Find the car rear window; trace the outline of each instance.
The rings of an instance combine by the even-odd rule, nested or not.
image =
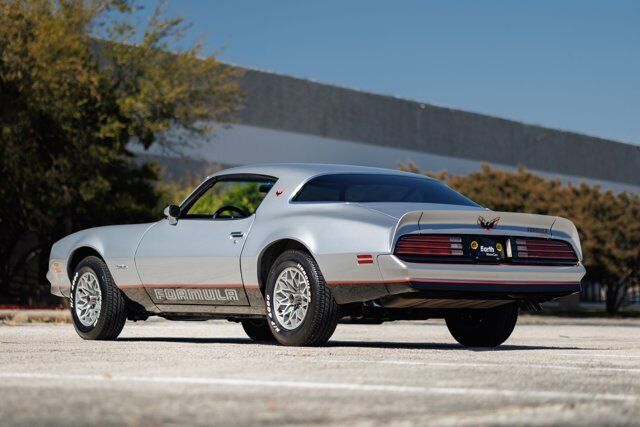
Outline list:
[[[478,206],[477,204],[439,181],[428,178],[386,174],[357,174],[331,174],[319,176],[312,179],[303,186],[294,199],[297,202],[354,202],[363,203],[386,202],[419,203],[432,203],[469,206]]]

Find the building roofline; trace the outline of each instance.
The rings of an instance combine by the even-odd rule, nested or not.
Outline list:
[[[413,98],[396,95],[389,93],[382,93],[320,80],[309,77],[302,77],[262,68],[246,66],[229,62],[219,61],[223,64],[248,71],[263,73],[324,86],[337,89],[402,101],[416,104],[418,106],[433,107],[441,109],[470,114],[486,118],[504,121],[521,125],[534,127],[561,132],[581,137],[585,137],[602,140],[607,142],[626,145],[640,149],[640,144],[599,135],[558,127],[554,127],[540,123],[536,123],[507,117],[480,112],[472,109],[462,108],[431,102],[423,101]]]

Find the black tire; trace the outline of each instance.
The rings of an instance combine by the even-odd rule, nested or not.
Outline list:
[[[265,292],[265,299],[269,326],[273,335],[280,344],[288,346],[317,346],[325,344],[335,331],[338,320],[338,306],[326,285],[323,277],[315,261],[308,253],[297,250],[287,250],[278,257],[270,270],[267,280]],[[306,275],[309,285],[311,297],[306,315],[299,326],[291,330],[285,329],[274,314],[273,295],[276,281],[281,272],[289,267],[295,267],[300,270]]]
[[[451,334],[460,344],[470,347],[494,347],[498,346],[508,339],[514,329],[517,321],[519,309],[517,304],[513,303],[489,309],[480,309],[460,311],[452,314],[446,317],[446,324]]]
[[[70,307],[74,325],[78,335],[84,339],[91,340],[113,340],[117,338],[124,326],[127,317],[126,308],[126,301],[120,290],[116,286],[114,281],[106,265],[100,258],[94,256],[90,256],[83,259],[77,266],[73,277],[70,295]],[[101,293],[101,298],[100,313],[94,324],[89,326],[83,324],[78,317],[75,308],[75,304],[78,281],[85,273],[93,273],[98,281]]]
[[[272,333],[266,318],[264,319],[248,319],[240,321],[245,332],[249,338],[255,341],[271,342],[275,342],[276,340]]]

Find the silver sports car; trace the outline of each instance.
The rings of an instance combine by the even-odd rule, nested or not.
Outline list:
[[[280,164],[242,167],[224,170],[209,177],[179,205],[167,206],[162,220],[149,224],[109,226],[80,231],[59,241],[52,247],[48,275],[53,295],[69,298],[74,325],[81,338],[107,340],[117,338],[127,320],[143,320],[155,315],[172,320],[197,320],[219,318],[240,322],[252,340],[275,341],[285,345],[322,345],[330,339],[338,322],[366,323],[443,317],[455,340],[466,346],[498,346],[510,336],[521,308],[540,310],[539,303],[578,292],[584,272],[578,231],[570,221],[561,217],[489,211],[438,181],[420,175],[393,170],[350,166],[303,164]]]

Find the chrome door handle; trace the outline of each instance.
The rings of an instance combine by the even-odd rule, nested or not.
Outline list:
[[[243,236],[243,232],[235,231],[237,232],[231,232],[230,237],[233,238],[242,238]]]

